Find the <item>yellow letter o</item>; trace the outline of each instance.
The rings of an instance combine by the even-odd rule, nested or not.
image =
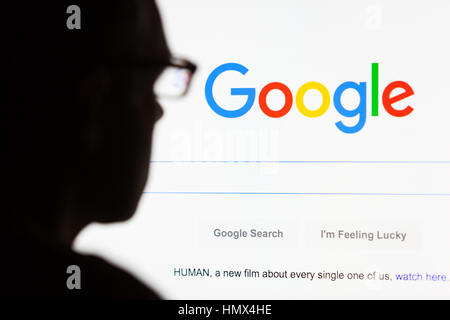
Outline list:
[[[296,104],[299,111],[304,115],[311,118],[321,117],[328,109],[330,105],[330,96],[329,92],[326,87],[322,84],[318,82],[308,82],[301,86],[298,91],[296,95]],[[308,90],[312,89],[318,90],[322,94],[322,105],[316,110],[311,110],[306,107],[304,103],[304,96]]]

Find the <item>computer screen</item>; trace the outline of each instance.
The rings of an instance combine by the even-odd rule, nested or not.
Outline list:
[[[445,0],[420,1],[414,0],[314,0],[187,1],[166,0],[158,2],[168,43],[174,56],[192,60],[198,66],[189,91],[183,99],[159,99],[165,114],[155,128],[148,181],[135,216],[125,224],[92,224],[79,235],[74,246],[79,252],[95,253],[127,269],[170,299],[343,299],[448,298],[450,263],[449,245],[450,175],[450,111],[447,95],[450,87],[449,2]]]

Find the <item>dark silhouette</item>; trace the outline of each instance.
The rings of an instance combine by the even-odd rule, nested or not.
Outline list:
[[[115,222],[127,220],[133,215],[147,179],[150,156],[153,126],[163,113],[153,93],[152,85],[165,66],[170,63],[170,56],[155,3],[151,0],[109,0],[59,1],[17,1],[2,5],[2,73],[4,81],[1,99],[2,152],[1,157],[2,183],[0,244],[2,285],[1,296],[7,298],[158,298],[157,294],[131,275],[99,258],[76,253],[71,250],[72,240],[90,222]],[[68,30],[66,7],[76,3],[81,9],[81,30]],[[81,290],[68,290],[66,268],[71,265],[78,265],[81,270]]]

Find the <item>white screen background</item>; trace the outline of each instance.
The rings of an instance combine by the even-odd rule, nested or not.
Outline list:
[[[129,270],[169,299],[185,299],[438,298],[450,298],[449,283],[354,280],[316,281],[293,279],[200,278],[174,277],[173,268],[206,268],[221,270],[323,271],[397,273],[427,273],[446,274],[450,271],[449,234],[450,184],[450,151],[447,140],[450,136],[448,91],[450,87],[449,2],[445,0],[421,1],[324,1],[249,1],[166,0],[158,2],[170,47],[174,54],[189,58],[199,64],[189,95],[180,101],[161,101],[166,114],[156,127],[149,180],[135,216],[126,223],[104,225],[92,224],[81,233],[74,246],[77,251],[97,254]],[[307,81],[318,81],[325,85],[331,93],[344,81],[367,82],[367,119],[364,128],[356,134],[344,134],[333,124],[339,120],[351,126],[358,120],[343,117],[331,106],[323,116],[314,119],[303,116],[295,107],[295,92]],[[272,119],[263,114],[256,98],[254,106],[246,115],[235,119],[226,119],[214,113],[207,104],[204,93],[206,79],[212,70],[226,62],[240,63],[250,70],[244,77],[236,72],[223,73],[214,86],[214,95],[219,104],[241,107],[246,97],[231,97],[230,87],[255,87],[257,95],[266,84],[276,81],[286,84],[294,94],[294,106],[284,118]],[[327,241],[319,238],[320,229],[353,231],[398,230],[409,234],[405,242]],[[393,106],[400,109],[409,104],[415,109],[408,117],[394,118],[383,109],[381,95],[386,85],[395,80],[402,80],[410,84],[416,94]],[[281,239],[217,239],[211,235],[215,227],[227,230],[258,228],[262,230],[282,229],[286,236]],[[380,70],[380,116],[370,116],[371,62],[378,62]],[[283,104],[283,95],[274,91],[268,96],[268,104],[274,108]],[[348,91],[342,101],[344,105],[357,106],[358,96]],[[320,105],[321,96],[312,92],[304,98],[307,105]],[[292,163],[284,161],[312,161]]]

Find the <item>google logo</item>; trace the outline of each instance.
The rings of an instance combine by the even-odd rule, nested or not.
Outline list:
[[[363,82],[357,83],[350,80],[339,85],[335,91],[333,97],[333,101],[336,111],[341,115],[347,118],[351,118],[359,116],[358,122],[353,126],[347,126],[341,121],[335,123],[338,129],[345,133],[349,134],[358,132],[364,127],[367,116],[367,83]],[[237,110],[229,110],[218,105],[213,96],[213,86],[216,79],[223,73],[229,71],[235,71],[244,75],[249,71],[246,67],[237,63],[226,63],[213,70],[207,79],[205,87],[205,94],[207,102],[213,111],[219,115],[226,118],[235,118],[243,116],[251,109],[254,104],[256,93],[255,88],[231,88],[231,95],[240,95],[248,97],[245,104]],[[326,87],[319,82],[307,82],[300,87],[295,96],[295,103],[300,113],[309,118],[316,118],[321,116],[329,109],[331,101],[330,93]],[[284,84],[280,82],[271,82],[263,87],[259,95],[259,105],[263,113],[272,118],[281,118],[289,112],[293,104],[293,96],[291,90]],[[384,90],[382,96],[383,105],[386,112],[395,117],[404,117],[410,114],[414,110],[410,105],[400,110],[395,108],[391,105],[413,95],[414,91],[409,84],[403,81],[394,81],[387,85]],[[379,63],[372,63],[371,104],[371,114],[374,118],[379,115]],[[285,102],[282,108],[278,110],[272,110],[267,104],[267,94],[273,90],[278,90],[282,92],[285,98]],[[353,89],[359,94],[359,103],[357,107],[353,109],[348,109],[343,106],[341,99],[344,92],[349,89]],[[321,95],[322,99],[322,103],[320,107],[314,110],[309,109],[304,102],[304,96],[310,90],[317,90]],[[397,89],[402,89],[402,92],[395,95],[392,92]]]

